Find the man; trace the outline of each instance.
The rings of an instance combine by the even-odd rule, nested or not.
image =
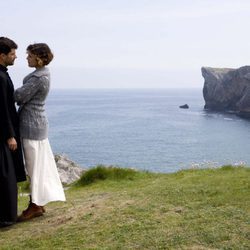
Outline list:
[[[14,90],[13,84],[7,72],[7,67],[14,64],[16,57],[16,52],[17,46],[15,42],[5,37],[0,37],[0,227],[10,226],[16,222],[17,218],[17,182],[26,180],[26,176],[25,174],[22,154],[19,137],[18,120],[13,94]]]

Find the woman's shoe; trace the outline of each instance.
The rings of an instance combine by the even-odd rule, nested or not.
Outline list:
[[[41,208],[43,213],[47,212],[46,211],[44,207],[45,206],[40,206],[40,208]]]
[[[30,202],[30,203],[27,209],[23,211],[21,215],[17,217],[17,222],[21,222],[29,220],[36,217],[42,216],[45,210],[40,206],[38,206],[34,203]]]

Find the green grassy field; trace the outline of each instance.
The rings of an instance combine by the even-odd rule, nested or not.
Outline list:
[[[81,179],[78,184],[66,190],[67,202],[61,202],[51,203],[46,207],[47,211],[44,216],[0,230],[0,249],[147,249],[250,249],[250,168],[244,167],[237,167],[226,166],[216,169],[186,170],[171,174],[159,174],[112,169],[107,172],[97,168],[88,176]],[[24,210],[29,198],[21,196],[19,200],[19,211]]]

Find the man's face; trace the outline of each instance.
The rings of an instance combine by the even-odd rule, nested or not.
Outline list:
[[[1,60],[3,65],[7,67],[8,66],[13,65],[16,58],[17,58],[16,54],[16,50],[15,49],[11,49],[11,50],[7,55],[5,54],[1,54]]]

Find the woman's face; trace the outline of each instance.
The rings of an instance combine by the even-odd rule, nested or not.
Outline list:
[[[26,58],[28,62],[28,66],[31,67],[38,67],[38,65],[37,56],[28,51],[27,52],[27,58]]]

